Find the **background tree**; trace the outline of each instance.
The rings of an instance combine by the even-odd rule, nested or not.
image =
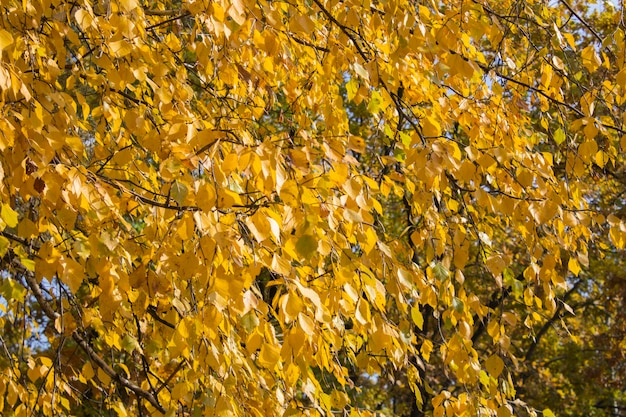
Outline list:
[[[553,415],[546,407],[577,397],[568,414],[581,407],[598,416],[621,412],[623,404],[618,382],[623,369],[597,367],[598,354],[617,365],[621,357],[621,261],[626,235],[623,204],[624,98],[626,86],[622,10],[578,2],[342,2],[315,0],[308,3],[233,1],[144,2],[135,0],[71,2],[2,1],[0,82],[3,104],[0,120],[1,233],[3,324],[0,405],[3,414],[132,415],[310,415],[387,413],[401,415]],[[586,373],[605,388],[583,388],[570,360],[587,360]]]

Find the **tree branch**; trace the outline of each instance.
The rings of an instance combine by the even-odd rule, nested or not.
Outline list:
[[[4,231],[0,231],[0,236],[3,236],[22,245],[26,247],[31,247],[30,246],[29,242],[25,239],[3,230]]]
[[[155,395],[143,389],[117,372],[94,350],[86,339],[76,330],[71,334],[74,341],[79,345],[92,361],[110,377],[124,387],[132,391],[139,397],[143,398],[149,402],[161,413],[165,414],[167,410],[159,402]],[[23,274],[25,281],[48,318],[53,321],[61,316],[55,311],[54,311],[44,296],[39,285],[31,272],[26,269]]]
[[[186,363],[185,359],[184,359],[179,362],[177,366],[167,379],[166,379],[156,391],[157,394],[171,381],[178,372],[184,365]]]
[[[188,12],[181,10],[177,10],[170,9],[166,10],[144,10],[144,14],[148,16],[171,16],[183,13],[188,13]]]
[[[319,7],[323,14],[345,34],[355,46],[358,53],[365,62],[369,62],[369,59],[354,36],[354,32],[349,28],[341,23],[331,14],[329,10],[325,8],[323,4],[318,0],[313,0],[314,3]]]
[[[176,329],[176,326],[171,323],[170,323],[159,316],[158,315],[157,311],[155,306],[149,305],[146,310],[153,318],[162,324],[172,329]]]
[[[304,40],[300,39],[293,35],[290,35],[290,38],[296,42],[304,46],[310,47],[319,51],[327,53],[331,51],[328,48],[321,46],[316,45]]]
[[[113,187],[119,191],[129,193],[142,202],[150,205],[167,209],[178,211],[198,211],[201,209],[196,206],[178,206],[160,202],[146,197],[134,191],[122,186],[114,181],[104,176],[94,174],[96,177],[105,183]]]
[[[187,11],[185,11],[181,14],[173,17],[146,27],[146,30],[149,30],[154,29],[160,26],[170,23],[188,16],[191,14]]]
[[[580,21],[601,44],[604,43],[602,39],[594,29],[576,12],[568,2],[564,0],[560,0],[561,3]]]
[[[510,294],[511,290],[510,287],[500,289],[492,294],[490,302],[485,306],[490,309],[494,309],[500,305]],[[481,320],[473,334],[471,339],[473,344],[475,344],[477,340],[484,332],[486,328],[486,320]],[[478,315],[474,315],[473,319],[476,323],[479,319]]]
[[[567,299],[576,291],[583,281],[579,279],[570,290],[565,293],[561,301],[556,310],[550,319],[546,321],[537,334],[534,338],[533,342],[529,347],[524,357],[524,361],[529,361],[536,349],[541,339],[549,329],[561,316],[560,314],[563,309],[564,304]]]

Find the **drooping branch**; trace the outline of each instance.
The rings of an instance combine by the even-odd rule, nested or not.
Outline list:
[[[568,2],[564,0],[560,0],[560,1],[585,27],[602,45],[603,41],[602,39],[599,35],[583,17],[573,9],[573,8]]]
[[[370,60],[365,52],[362,48],[360,44],[355,37],[355,32],[350,28],[346,26],[339,22],[327,8],[318,0],[312,0],[320,9],[324,15],[346,35],[354,45],[358,53],[365,62],[369,62]]]
[[[420,396],[422,400],[422,404],[419,408],[417,401],[412,401],[411,412],[411,417],[422,417],[426,415],[426,408],[430,403],[431,394],[427,388],[427,380],[428,376],[426,372],[426,368],[421,359],[417,355],[412,359],[415,363],[421,383],[418,387]],[[409,229],[407,236],[408,244],[412,251],[412,262],[419,265],[419,259],[418,255],[419,251],[411,237],[412,233],[417,227],[416,223],[412,215],[412,205],[410,201],[407,197],[407,192],[403,199],[404,207],[406,214],[406,219]],[[420,334],[424,337],[428,337],[429,329],[433,314],[433,310],[431,306],[427,304],[419,305],[423,320],[422,328]]]
[[[542,96],[550,102],[560,107],[566,108],[573,112],[577,117],[582,118],[587,115],[574,105],[562,100],[553,97],[544,90],[505,74],[490,66],[474,61],[487,75],[492,71],[498,78],[517,85],[524,88],[533,93]],[[559,0],[581,23],[591,34],[594,37],[602,44],[603,40],[600,36],[584,18],[578,14],[568,2],[564,0]],[[625,130],[614,124],[607,123],[597,118],[596,123],[606,129],[614,131],[620,134],[626,133]],[[507,20],[494,10],[476,0],[472,0],[476,4],[480,4],[489,15],[501,20]],[[469,59],[455,51],[449,49],[448,53],[460,55],[464,60],[469,61]],[[544,57],[545,62],[555,70],[559,70],[555,65]],[[567,79],[582,88],[580,84],[572,77],[567,77]],[[613,56],[612,52],[609,48],[605,48],[608,54]],[[532,45],[532,42],[527,34],[527,38]],[[535,47],[538,53],[539,48]]]
[[[503,288],[493,293],[489,302],[486,306],[490,309],[494,309],[501,305],[508,296],[510,295],[511,291],[510,287],[506,287],[508,288]],[[486,320],[479,320],[479,316],[475,314],[473,318],[474,322],[479,322],[473,334],[471,340],[474,345],[478,339],[484,332],[486,328]]]
[[[547,320],[537,333],[527,351],[524,357],[524,361],[529,361],[532,357],[541,339],[550,328],[561,316],[561,312],[567,299],[576,291],[583,281],[579,279],[570,290],[566,292],[560,302],[551,318]]]
[[[167,410],[159,402],[155,395],[143,389],[117,372],[96,352],[85,338],[76,329],[72,334],[73,339],[96,365],[115,381],[125,388],[130,390],[135,393],[138,397],[144,398],[160,412],[164,414]],[[43,294],[40,287],[33,274],[25,270],[23,276],[28,286],[44,312],[50,320],[54,321],[61,316],[53,309],[48,301]]]

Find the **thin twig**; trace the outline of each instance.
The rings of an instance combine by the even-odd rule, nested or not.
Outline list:
[[[146,26],[146,30],[151,30],[163,25],[170,23],[188,16],[190,16],[190,12],[186,11],[181,14],[177,16],[175,16],[169,19],[154,24],[147,27]]]
[[[175,15],[180,14],[185,11],[178,9],[176,10],[170,9],[166,10],[144,10],[144,14],[148,16],[171,16]]]

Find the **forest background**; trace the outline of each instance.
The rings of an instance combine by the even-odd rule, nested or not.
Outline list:
[[[566,416],[626,416],[625,217],[626,170],[625,165],[626,44],[623,4],[560,0],[500,1],[310,0],[299,2],[264,0],[1,0],[0,29],[0,413],[4,416],[227,416],[231,415]]]

